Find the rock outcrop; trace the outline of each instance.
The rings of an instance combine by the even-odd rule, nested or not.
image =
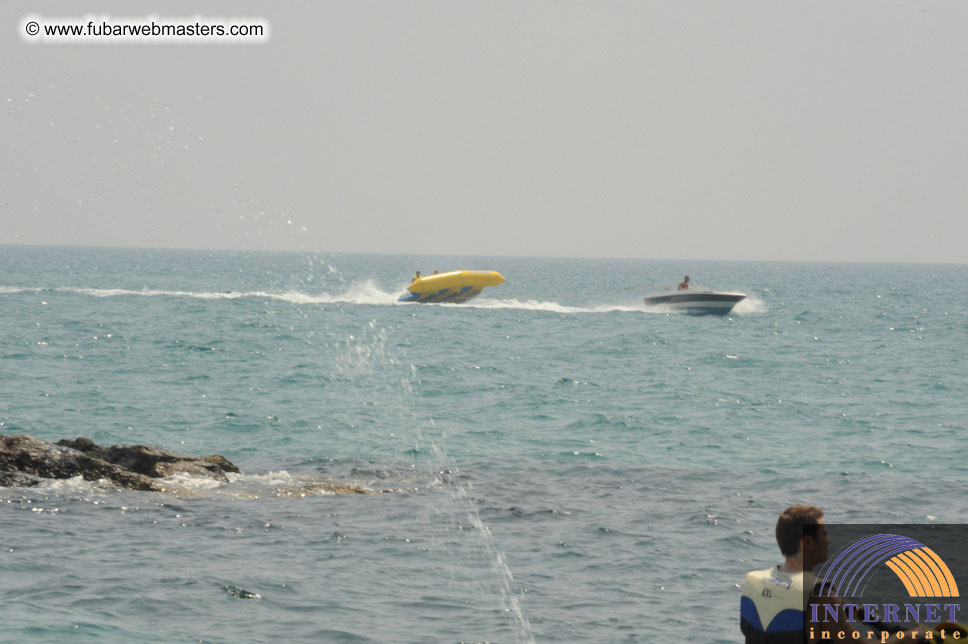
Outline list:
[[[145,445],[102,447],[85,438],[62,440],[55,444],[28,435],[6,436],[0,435],[0,487],[21,487],[37,485],[44,479],[65,479],[80,476],[91,481],[105,479],[122,488],[150,491],[165,491],[155,480],[181,473],[196,476],[203,476],[227,482],[226,472],[240,473],[240,469],[220,455],[192,457]]]

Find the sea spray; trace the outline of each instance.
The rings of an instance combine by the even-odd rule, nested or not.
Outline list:
[[[466,481],[457,467],[447,465],[446,437],[431,417],[425,425],[415,421],[414,431],[417,442],[414,453],[428,455],[427,462],[435,476],[434,485],[447,489],[449,494],[424,517],[431,530],[431,539],[447,551],[448,559],[459,564],[459,568],[451,568],[451,581],[476,585],[484,602],[497,597],[516,642],[531,644],[535,642],[531,625],[525,614],[518,596],[513,587],[513,576],[503,551],[498,547],[489,527],[481,518],[474,499],[470,495],[472,484]],[[418,382],[416,367],[411,366],[411,379],[403,383],[405,390],[410,392],[411,401],[416,394],[414,383]]]
[[[469,495],[470,484],[462,484],[458,476],[449,484],[452,502],[463,515],[467,522],[466,526],[460,523],[450,526],[458,529],[463,534],[471,534],[475,536],[481,549],[480,555],[489,566],[487,580],[494,586],[501,601],[501,608],[508,619],[516,642],[531,644],[535,642],[531,625],[524,612],[518,596],[513,587],[513,576],[503,551],[497,547],[490,529],[481,518],[473,500]],[[485,584],[482,588],[487,592],[489,587]]]
[[[481,518],[469,491],[472,485],[465,481],[457,467],[449,464],[445,434],[430,417],[422,422],[415,409],[419,396],[419,369],[410,363],[405,375],[396,381],[400,394],[399,404],[388,412],[394,417],[388,419],[391,427],[412,428],[414,445],[405,452],[413,458],[409,466],[414,470],[422,469],[429,490],[446,489],[447,495],[434,494],[435,505],[424,512],[423,517],[431,541],[443,550],[453,565],[450,576],[453,583],[477,586],[484,605],[496,600],[516,643],[529,644],[535,641],[532,629],[513,586],[513,577],[504,553],[497,545],[491,530]],[[405,362],[394,350],[388,350],[389,336],[385,328],[378,329],[372,320],[359,333],[347,337],[341,372],[347,376],[367,375],[375,378],[376,386],[384,390],[392,389],[393,379],[387,375],[399,372]],[[387,438],[398,444],[401,436],[391,431]]]
[[[734,307],[731,314],[738,315],[744,315],[763,314],[768,310],[765,302],[757,297],[751,295],[738,303]]]

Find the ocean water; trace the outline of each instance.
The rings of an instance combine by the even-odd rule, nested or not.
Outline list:
[[[434,257],[15,247],[0,247],[0,432],[54,440],[84,436],[103,444],[151,444],[191,454],[221,453],[244,470],[225,485],[183,478],[171,494],[122,491],[103,484],[68,479],[28,489],[0,489],[0,642],[561,642],[739,641],[739,585],[745,572],[779,561],[772,530],[780,509],[801,502],[823,505],[829,522],[962,523],[968,512],[966,434],[968,378],[968,266],[766,263],[481,257]],[[509,281],[465,305],[396,304],[414,270],[499,269]],[[687,274],[698,284],[751,294],[729,317],[696,317],[646,310],[641,297]],[[374,494],[331,494],[331,484],[361,485]]]

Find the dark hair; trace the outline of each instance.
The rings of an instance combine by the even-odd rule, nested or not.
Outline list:
[[[803,537],[808,535],[817,538],[819,522],[823,515],[822,509],[818,507],[805,505],[790,506],[782,512],[776,526],[776,538],[782,554],[786,556],[796,555],[800,550],[800,542]]]

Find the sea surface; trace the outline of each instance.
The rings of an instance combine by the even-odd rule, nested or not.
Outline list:
[[[780,561],[772,530],[780,510],[795,502],[821,505],[829,522],[963,523],[967,515],[968,266],[361,255],[0,246],[0,432],[51,440],[84,436],[102,444],[149,444],[194,455],[221,453],[245,472],[224,485],[188,478],[170,482],[176,493],[121,491],[106,484],[67,479],[32,488],[0,488],[0,643],[328,642],[739,642],[739,586],[746,571]],[[499,269],[508,281],[464,305],[397,304],[414,270]],[[695,284],[750,294],[730,317],[695,317],[645,309],[642,296],[677,282],[688,272]],[[332,494],[329,485],[361,485],[373,494]]]

